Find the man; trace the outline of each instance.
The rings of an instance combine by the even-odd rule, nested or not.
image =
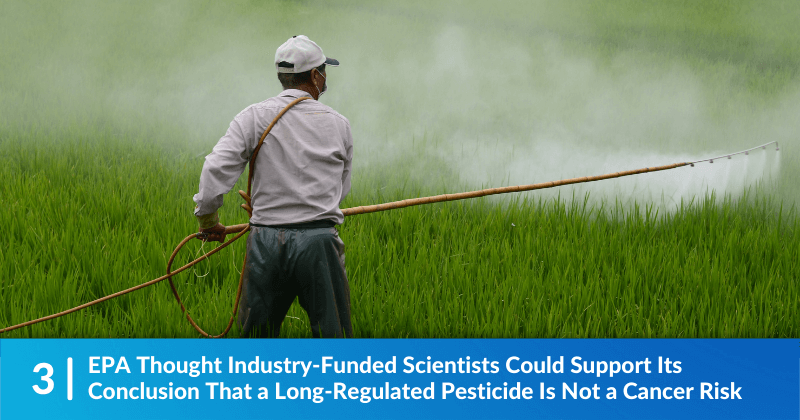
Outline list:
[[[320,47],[304,35],[290,38],[276,50],[275,61],[278,77],[284,89],[279,95],[248,107],[235,117],[226,133],[206,158],[200,178],[199,191],[194,197],[201,232],[208,233],[207,240],[225,241],[224,226],[218,222],[217,209],[223,205],[223,194],[229,192],[244,170],[262,134],[280,111],[295,98],[311,96],[287,111],[270,131],[256,157],[251,196],[252,215],[250,221],[243,289],[237,318],[243,336],[278,337],[284,317],[296,296],[308,314],[313,335],[317,337],[352,337],[349,287],[344,266],[344,246],[335,227],[344,221],[339,205],[349,191],[353,147],[349,121],[331,108],[316,100],[327,90],[325,66],[338,66],[339,62],[324,55]]]

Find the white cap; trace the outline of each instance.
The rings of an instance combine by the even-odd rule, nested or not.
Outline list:
[[[300,73],[308,71],[323,64],[334,66],[338,66],[339,62],[334,59],[325,57],[321,48],[314,42],[304,35],[297,35],[289,39],[276,50],[275,61],[276,68],[279,73]]]

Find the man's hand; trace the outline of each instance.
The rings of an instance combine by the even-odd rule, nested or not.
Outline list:
[[[204,229],[199,229],[200,233],[204,233],[208,236],[200,238],[205,242],[212,241],[217,241],[221,243],[225,241],[226,234],[225,231],[225,226],[220,223],[216,223],[218,224],[210,228]]]

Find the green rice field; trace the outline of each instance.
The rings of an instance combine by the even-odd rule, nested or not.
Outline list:
[[[354,335],[363,338],[476,337],[481,338],[800,337],[800,185],[800,161],[797,157],[800,103],[800,3],[792,1],[542,1],[476,2],[339,2],[140,2],[124,5],[87,1],[26,3],[0,0],[0,201],[0,329],[66,309],[161,276],[174,246],[198,227],[192,211],[203,161],[237,111],[280,92],[271,62],[276,47],[291,35],[305,33],[343,64],[329,71],[329,92],[320,99],[350,118],[355,140],[353,187],[342,208],[494,186],[525,184],[701,159],[773,141],[781,145],[724,161],[623,180],[415,207],[348,217],[338,231],[345,242]],[[64,317],[1,334],[1,338],[117,337],[197,337],[164,282]],[[244,238],[176,278],[176,284],[194,319],[212,335],[223,331],[231,314],[245,248]],[[225,199],[220,221],[228,226],[247,222],[237,190],[246,188],[246,173]],[[311,337],[306,313],[295,303],[283,323],[282,337]],[[190,241],[175,265],[188,262],[213,245]]]

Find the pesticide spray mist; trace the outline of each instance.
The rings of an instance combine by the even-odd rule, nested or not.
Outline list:
[[[321,99],[350,119],[356,144],[354,193],[359,192],[359,177],[380,177],[385,167],[402,174],[385,178],[382,187],[391,189],[403,177],[420,192],[454,192],[483,187],[525,184],[703,159],[774,140],[781,142],[781,153],[771,149],[710,164],[532,194],[546,197],[590,194],[593,199],[662,204],[669,208],[710,191],[737,196],[748,187],[763,183],[784,201],[796,202],[800,191],[791,181],[800,175],[800,163],[780,156],[796,149],[800,92],[795,70],[800,62],[799,34],[767,28],[792,28],[791,12],[725,7],[710,12],[698,10],[700,23],[671,15],[668,5],[649,5],[647,10],[616,1],[585,5],[545,0],[501,3],[461,2],[456,7],[428,2],[288,2],[201,4],[189,1],[120,3],[89,1],[37,3],[3,2],[0,35],[5,46],[0,55],[0,127],[6,133],[31,125],[54,128],[79,121],[136,130],[151,127],[173,127],[169,134],[147,133],[154,140],[180,143],[187,153],[200,157],[209,152],[238,110],[281,92],[272,64],[275,48],[291,35],[306,34],[343,65],[328,71],[329,93]]]

